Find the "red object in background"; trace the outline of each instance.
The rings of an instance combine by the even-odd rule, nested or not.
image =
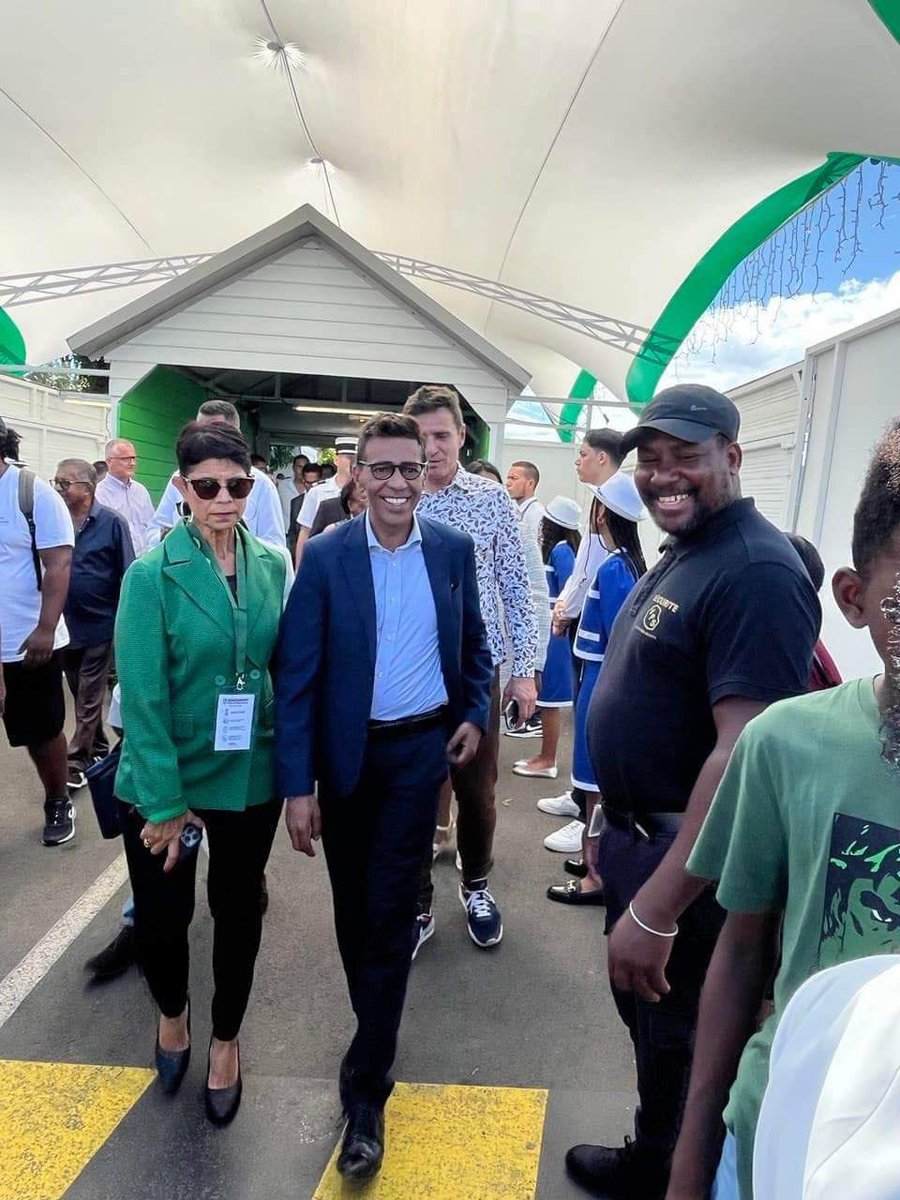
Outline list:
[[[814,649],[813,661],[808,691],[812,692],[837,686],[842,683],[842,678],[834,661],[822,642],[818,641]]]

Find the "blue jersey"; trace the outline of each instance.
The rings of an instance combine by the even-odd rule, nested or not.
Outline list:
[[[549,555],[549,560],[545,566],[551,609],[559,597],[574,568],[575,560],[575,552],[567,541],[561,541],[554,546]]]
[[[594,581],[587,594],[573,649],[575,655],[584,660],[602,663],[613,623],[638,578],[638,573],[630,557],[620,549],[609,554],[599,568]]]

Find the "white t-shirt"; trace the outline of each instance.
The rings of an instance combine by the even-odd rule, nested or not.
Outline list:
[[[536,542],[539,537],[540,525],[546,513],[545,507],[537,498],[533,496],[523,502],[518,503],[518,507],[523,529],[528,532]]]
[[[0,602],[0,660],[7,662],[21,661],[24,657],[19,648],[39,623],[42,596],[37,587],[28,523],[19,508],[18,495],[19,467],[9,465],[0,478]],[[43,479],[35,478],[34,517],[36,529],[36,544],[39,550],[62,546],[74,546],[74,531],[70,515],[61,497]],[[61,616],[55,635],[54,650],[69,644],[69,636]]]
[[[289,532],[291,501],[299,494],[299,490],[292,477],[277,482],[276,486],[279,496],[284,516],[285,531]]]
[[[334,477],[314,486],[307,493],[301,506],[297,521],[298,526],[311,529],[321,502],[330,498],[336,498],[340,496],[341,488]]]

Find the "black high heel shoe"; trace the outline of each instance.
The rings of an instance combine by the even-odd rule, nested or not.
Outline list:
[[[190,1043],[183,1051],[167,1051],[160,1048],[159,1035],[158,1029],[155,1050],[155,1063],[161,1087],[164,1093],[171,1095],[175,1093],[180,1086],[189,1065],[191,1050]],[[190,1001],[188,997],[187,1004],[187,1029],[189,1040],[191,1032],[190,1009]]]
[[[205,1087],[205,1104],[206,1114],[210,1122],[218,1126],[224,1126],[231,1122],[236,1114],[240,1105],[242,1093],[242,1080],[240,1066],[240,1049],[238,1043],[238,1076],[235,1084],[222,1088],[211,1089],[208,1084],[212,1041],[211,1037],[207,1067],[207,1083]]]

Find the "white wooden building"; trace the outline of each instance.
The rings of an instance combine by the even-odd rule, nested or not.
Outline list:
[[[83,397],[68,397],[55,390],[5,374],[0,374],[0,417],[21,436],[20,454],[23,461],[42,478],[50,478],[62,458],[79,458],[92,462],[102,459],[107,438],[107,405],[103,396],[87,394]]]
[[[338,433],[355,432],[371,412],[399,407],[411,389],[423,382],[454,384],[466,401],[474,451],[488,455],[501,444],[506,411],[530,378],[522,368],[308,205],[68,339],[74,352],[109,361],[113,429],[136,442],[148,485],[160,485],[171,469],[171,449],[178,426],[193,415],[198,401],[213,395],[234,400],[246,418],[245,427],[257,449],[264,454],[272,441],[325,445]]]

